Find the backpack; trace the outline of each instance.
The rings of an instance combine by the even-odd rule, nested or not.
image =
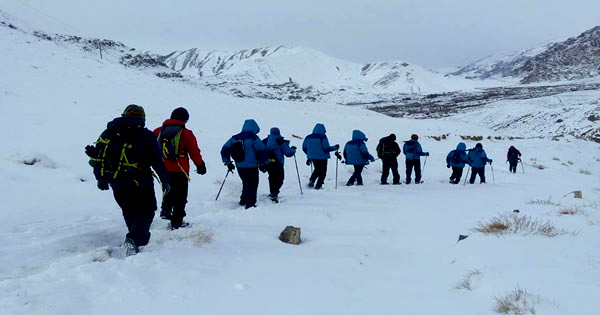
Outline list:
[[[141,168],[138,164],[140,160],[138,144],[139,140],[140,130],[131,130],[128,132],[116,132],[110,130],[103,135],[106,137],[99,137],[96,143],[95,150],[95,156],[90,157],[90,164],[94,169],[94,173],[98,179],[102,179],[110,183],[129,184],[133,182],[137,184],[136,179],[139,177]]]
[[[237,163],[243,162],[245,159],[245,155],[244,140],[239,139],[235,139],[235,140],[232,145],[231,150],[231,156],[233,160]]]
[[[509,159],[516,160],[518,159],[518,150],[516,149],[509,149],[508,156]]]
[[[277,158],[273,150],[269,150],[267,147],[267,157],[269,163],[272,163],[277,162]],[[262,141],[266,148],[267,146],[268,138],[269,137],[262,139]],[[283,138],[280,138],[278,139],[277,144],[280,145],[284,144],[283,143]],[[281,141],[280,142],[279,139],[281,139]],[[281,142],[281,144],[279,143]]]
[[[409,153],[414,154],[416,151],[417,145],[412,145],[414,146],[407,146],[407,150],[406,148],[405,153]]]
[[[387,137],[381,139],[380,140],[376,149],[377,156],[380,158],[391,157],[395,157],[395,155],[393,149],[394,148],[393,141],[387,141]]]
[[[453,165],[457,165],[463,163],[463,159],[462,161],[461,156],[462,155],[460,151],[457,151],[455,150],[451,160]]]
[[[159,146],[161,149],[162,155],[164,159],[168,159],[175,160],[181,155],[179,150],[180,138],[184,127],[180,126],[168,125],[170,126],[163,126],[159,134],[158,139]]]

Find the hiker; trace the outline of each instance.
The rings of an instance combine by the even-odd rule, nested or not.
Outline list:
[[[465,143],[461,142],[457,146],[455,150],[450,151],[446,158],[447,168],[452,167],[452,173],[449,180],[450,184],[456,184],[460,183],[460,182],[465,164],[468,162]]]
[[[267,151],[268,163],[267,167],[270,192],[269,197],[273,202],[278,203],[278,196],[284,180],[284,163],[285,157],[291,157],[295,155],[297,147],[293,146],[289,146],[290,141],[281,136],[280,128],[274,127],[270,129],[270,135],[262,141],[266,145]]]
[[[161,150],[164,163],[169,174],[171,190],[169,194],[163,198],[161,208],[160,217],[166,220],[170,220],[172,230],[182,227],[186,227],[190,224],[182,220],[186,216],[185,207],[187,202],[188,190],[188,182],[190,179],[190,166],[189,159],[191,158],[196,167],[196,172],[201,175],[206,174],[206,167],[197,144],[197,140],[192,131],[185,126],[189,119],[189,113],[185,108],[179,107],[172,111],[170,118],[164,121],[162,125],[154,130],[154,134],[157,138]]]
[[[388,185],[387,179],[389,175],[390,169],[391,169],[393,176],[393,185],[400,185],[400,176],[398,170],[398,163],[397,158],[401,152],[400,148],[396,140],[396,135],[392,133],[389,136],[381,138],[376,148],[377,156],[381,159],[382,163],[382,168],[381,185]]]
[[[256,206],[257,198],[257,192],[259,181],[259,166],[267,163],[266,152],[266,147],[257,135],[261,130],[254,119],[247,119],[244,122],[241,132],[231,137],[223,146],[221,150],[221,155],[223,163],[227,166],[228,171],[233,171],[237,165],[239,175],[242,181],[243,186],[239,204],[247,209]],[[261,167],[262,172],[267,170]],[[236,165],[231,161],[232,158]]]
[[[485,176],[485,167],[486,163],[492,164],[493,160],[488,158],[485,152],[481,143],[477,143],[474,149],[469,149],[468,158],[468,163],[471,167],[471,175],[469,181],[470,184],[474,184],[476,176],[479,175],[480,179],[480,183],[486,183]]]
[[[145,127],[145,112],[141,106],[131,104],[126,107],[121,117],[116,118],[107,124],[107,129],[103,131],[97,141],[95,146],[86,146],[86,153],[90,158],[90,164],[94,169],[94,174],[97,180],[97,187],[101,190],[112,188],[114,197],[122,212],[128,230],[124,244],[127,256],[139,253],[140,247],[148,244],[151,235],[149,231],[157,205],[153,183],[153,174],[150,167],[157,173],[162,185],[163,195],[168,195],[170,188],[170,178],[163,162],[160,150],[154,134]]]
[[[521,158],[521,154],[520,151],[513,146],[510,146],[507,153],[507,160],[509,163],[509,172],[516,173],[517,166],[519,161],[521,161],[520,156]]]
[[[318,122],[313,129],[313,132],[304,139],[302,147],[303,152],[307,155],[307,165],[314,164],[314,170],[311,175],[308,186],[317,189],[321,189],[325,179],[327,170],[327,161],[330,157],[330,152],[339,150],[339,144],[332,146],[330,146],[328,139],[326,135],[326,130],[324,125]],[[336,152],[336,158],[341,159],[339,152]]]
[[[410,140],[404,142],[403,149],[406,161],[405,160],[406,168],[406,177],[405,184],[411,184],[411,178],[413,167],[415,172],[415,184],[421,184],[421,171],[420,156],[429,156],[429,152],[423,152],[421,146],[418,141],[418,134],[412,134]]]
[[[353,130],[352,135],[352,140],[346,143],[343,152],[345,163],[354,167],[354,172],[347,182],[346,186],[352,186],[356,182],[358,186],[363,186],[363,180],[361,175],[363,168],[371,162],[375,161],[374,157],[369,153],[365,142],[368,140],[365,134],[359,130]]]

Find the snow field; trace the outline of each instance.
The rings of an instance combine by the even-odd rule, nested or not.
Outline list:
[[[552,141],[548,139],[481,141],[489,156],[494,159],[495,185],[488,166],[486,185],[449,186],[444,156],[460,141],[456,135],[495,135],[485,126],[468,122],[394,119],[358,108],[329,105],[236,99],[157,78],[151,73],[131,70],[87,54],[0,28],[3,53],[0,73],[10,74],[0,78],[0,118],[9,138],[0,147],[0,185],[3,219],[0,223],[0,307],[6,314],[136,314],[195,313],[228,314],[243,312],[253,314],[492,314],[496,296],[502,296],[518,286],[541,298],[535,306],[539,314],[594,314],[597,310],[600,226],[597,164],[600,155],[597,144],[581,141]],[[195,132],[209,171],[205,176],[192,175],[186,219],[193,224],[189,229],[170,232],[166,222],[156,217],[152,228],[153,238],[138,256],[123,257],[121,247],[126,228],[110,192],[98,191],[83,150],[129,102],[145,106],[149,129],[158,126],[176,106],[186,106],[190,111],[189,127]],[[225,172],[218,153],[222,144],[240,129],[245,118],[256,118],[264,138],[271,126],[278,126],[294,146],[302,143],[290,135],[306,136],[317,121],[326,124],[331,144],[348,142],[352,129],[361,129],[369,136],[368,146],[372,154],[379,138],[394,132],[401,141],[418,132],[425,151],[432,152],[425,165],[423,185],[379,186],[380,162],[375,162],[364,171],[364,187],[344,187],[351,168],[339,164],[339,188],[334,190],[335,163],[331,159],[324,191],[307,190],[300,197],[293,160],[287,159],[282,203],[274,205],[267,200],[267,176],[261,173],[258,208],[247,211],[236,205],[242,187],[237,174],[227,179],[220,201],[213,200]],[[488,236],[470,231],[480,221],[514,209],[576,233],[552,238],[518,235]],[[504,162],[506,149],[514,143],[522,151],[526,174],[509,174]],[[276,238],[285,225],[301,226],[304,243],[298,246],[283,244]],[[481,276],[473,279],[472,291],[454,288],[470,270],[480,270]],[[297,160],[304,186],[310,171],[301,152]],[[584,215],[558,215],[562,207],[580,206]],[[212,243],[195,244],[197,233],[213,234]],[[530,204],[534,200],[550,198],[561,206]],[[425,136],[451,133],[450,139],[438,142]],[[583,190],[583,201],[564,195],[573,190]],[[42,162],[29,166],[20,161],[38,156]],[[458,234],[469,234],[468,238],[457,243]],[[532,158],[545,169],[532,168]],[[579,169],[588,169],[592,175],[581,174]]]

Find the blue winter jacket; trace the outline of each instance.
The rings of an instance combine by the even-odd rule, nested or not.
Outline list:
[[[473,168],[483,168],[488,161],[490,161],[487,156],[485,151],[481,148],[472,148],[474,149],[469,149],[468,158],[468,164]]]
[[[266,142],[267,154],[269,156],[273,156],[278,163],[284,164],[285,157],[291,157],[295,155],[296,150],[289,147],[290,140],[283,140],[284,138],[280,135],[280,131],[278,127],[273,127],[270,131],[270,135],[262,142]]]
[[[453,167],[464,168],[466,163],[468,162],[466,150],[466,145],[462,142],[460,142],[457,146],[456,150],[453,150],[448,153],[446,160],[447,164]],[[454,159],[455,154],[459,154],[457,160]]]
[[[330,158],[330,152],[334,151],[339,150],[339,145],[330,146],[328,139],[325,134],[326,130],[324,125],[318,122],[313,129],[313,133],[307,136],[303,141],[302,150],[306,153],[309,160],[325,160]]]
[[[231,162],[231,150],[234,142],[238,140],[242,140],[244,145],[245,159],[241,162],[236,162],[236,166],[239,168],[256,168],[260,165],[267,163],[266,147],[257,135],[260,129],[255,120],[251,119],[246,119],[243,125],[242,132],[231,137],[223,146],[221,150],[221,155],[223,163],[227,164],[227,163]]]
[[[367,147],[365,143],[368,139],[366,137],[364,133],[358,130],[353,130],[352,136],[352,140],[346,143],[343,153],[345,159],[345,163],[349,165],[368,165],[370,161],[374,161],[374,157],[369,153]]]
[[[427,155],[423,153],[422,148],[418,141],[414,140],[405,141],[405,142],[403,146],[403,150],[406,160],[419,160],[420,156]]]

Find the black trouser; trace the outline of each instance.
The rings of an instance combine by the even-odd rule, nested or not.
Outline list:
[[[405,165],[406,163],[406,183],[410,183],[411,180],[412,170],[414,167],[415,175],[415,182],[418,183],[421,181],[421,168],[420,159],[415,159],[417,160],[406,160]]]
[[[354,184],[355,180],[359,186],[363,184],[362,176],[361,174],[364,168],[364,165],[354,165],[354,172],[348,181],[348,184]]]
[[[459,183],[462,176],[463,170],[463,168],[459,167],[454,167],[453,165],[452,170],[452,174],[450,178],[450,182],[454,184],[458,184]]]
[[[513,160],[509,160],[509,171],[513,173],[516,173],[518,162],[518,160],[512,161]]]
[[[485,183],[485,167],[480,167],[482,168],[471,168],[472,173],[471,174],[469,182],[472,184],[475,182],[476,175],[480,174],[479,175],[480,179],[480,183]]]
[[[168,172],[171,179],[169,193],[163,197],[161,208],[163,212],[171,214],[170,218],[172,226],[180,226],[183,220],[186,215],[185,206],[187,202],[188,190],[188,179],[185,173],[181,172]]]
[[[390,169],[391,169],[393,176],[393,184],[398,184],[400,180],[400,176],[398,172],[398,165],[397,158],[393,157],[395,158],[382,158],[383,170],[382,169],[381,183],[386,183],[388,178]]]
[[[276,162],[270,162],[267,169],[269,176],[268,178],[269,182],[270,194],[273,196],[278,196],[279,193],[284,181],[284,167],[282,163]]]
[[[316,188],[320,188],[323,184],[326,176],[327,170],[327,160],[312,160],[312,163],[314,167],[314,170],[310,178],[310,182],[313,183],[317,180],[315,187]]]
[[[154,188],[151,186],[142,188],[125,188],[113,189],[113,194],[117,203],[122,210],[123,216],[129,232],[127,233],[126,238],[132,239],[137,246],[144,246],[148,244],[151,234],[149,230],[152,223],[157,205],[156,198],[154,192]]]
[[[243,186],[241,195],[240,200],[240,205],[244,205],[247,207],[251,207],[256,205],[257,197],[257,192],[259,181],[259,172],[258,168],[238,168],[238,173],[242,181]]]

